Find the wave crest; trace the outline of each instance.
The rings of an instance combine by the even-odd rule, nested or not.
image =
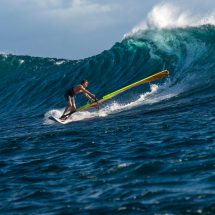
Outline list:
[[[138,25],[133,28],[132,31],[124,35],[124,39],[135,35],[140,33],[142,31],[149,29],[166,29],[179,28],[194,27],[208,24],[213,25],[215,25],[215,11],[209,12],[196,13],[193,9],[180,5],[176,3],[171,3],[167,2],[169,3],[162,3],[155,6],[153,8],[148,14],[146,20],[145,20]]]

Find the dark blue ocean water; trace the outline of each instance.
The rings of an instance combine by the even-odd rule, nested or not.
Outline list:
[[[215,27],[208,25],[199,27],[167,30],[147,30],[138,35],[126,39],[98,55],[83,60],[75,61],[61,59],[39,58],[26,56],[0,55],[0,166],[0,214],[154,214],[158,215],[171,214],[215,214],[215,66]],[[78,83],[83,79],[89,79],[89,90],[99,97],[164,69],[169,69],[171,73],[168,77],[150,84],[143,85],[128,91],[103,104],[99,112],[93,109],[74,114],[69,124],[62,125],[49,119],[52,114],[60,115],[66,104],[63,94],[67,88]],[[76,99],[78,106],[87,103],[85,97],[79,96]]]

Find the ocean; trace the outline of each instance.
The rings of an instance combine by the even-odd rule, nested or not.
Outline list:
[[[164,29],[146,29],[136,34],[128,35],[120,42],[115,43],[111,49],[106,50],[95,56],[79,60],[34,57],[0,54],[0,114],[1,118],[0,129],[0,214],[136,214],[177,215],[215,214],[215,72],[215,27],[211,25],[200,25],[191,27]],[[166,77],[152,83],[142,85],[127,91],[104,103],[99,110],[91,109],[73,114],[70,124],[62,125],[50,119],[51,114],[61,115],[66,105],[63,91],[85,79],[89,81],[88,90],[99,98],[118,89],[167,68],[171,73]],[[83,95],[76,96],[77,107],[87,102]]]

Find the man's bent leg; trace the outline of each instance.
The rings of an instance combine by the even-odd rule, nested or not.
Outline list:
[[[74,98],[68,95],[65,96],[68,103],[68,104],[63,113],[61,117],[60,118],[61,120],[65,120],[65,117],[68,115],[66,114],[69,108],[71,107],[72,109],[73,103],[72,105],[72,101]]]
[[[66,115],[67,118],[72,115],[72,114],[76,112],[76,106],[74,97],[72,97],[71,102],[71,111],[67,114]]]
[[[69,113],[65,114],[59,119],[64,120],[65,120],[74,113],[76,112],[76,106],[74,97],[72,97],[70,101],[70,103],[71,111]]]

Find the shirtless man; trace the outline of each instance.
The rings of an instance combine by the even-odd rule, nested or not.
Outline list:
[[[63,115],[59,118],[62,120],[66,120],[67,117],[76,112],[76,106],[74,96],[80,93],[82,93],[89,99],[93,101],[97,100],[96,99],[95,95],[91,93],[85,89],[88,85],[88,81],[86,80],[84,80],[78,85],[68,90],[66,90],[65,97],[68,103],[67,107],[65,109]],[[69,114],[66,114],[69,108],[71,108],[71,110]]]

